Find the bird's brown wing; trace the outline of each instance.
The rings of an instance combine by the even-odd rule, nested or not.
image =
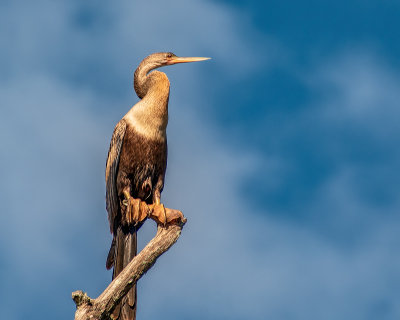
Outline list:
[[[119,207],[119,201],[116,183],[117,177],[120,154],[126,129],[126,123],[123,119],[119,121],[114,130],[110,145],[106,165],[106,172],[105,176],[106,184],[106,208],[108,213],[108,217],[110,225],[110,231],[114,234],[114,221],[118,213]]]
[[[125,120],[122,119],[115,127],[111,141],[106,164],[106,206],[108,213],[108,217],[110,225],[110,229],[113,234],[113,239],[106,263],[106,268],[109,269],[114,265],[113,279],[117,276],[136,254],[137,245],[135,227],[127,233],[124,233],[120,227],[115,225],[115,220],[118,214],[119,208],[119,200],[116,182],[117,178],[119,164],[120,154],[127,126]],[[136,285],[128,293],[121,303],[117,306],[113,313],[115,319],[124,320],[134,320],[136,312]]]

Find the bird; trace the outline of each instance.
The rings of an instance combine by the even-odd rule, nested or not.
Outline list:
[[[202,57],[179,57],[171,52],[158,52],[150,55],[143,59],[134,73],[134,89],[140,100],[122,118],[114,128],[107,157],[105,177],[106,183],[106,207],[111,232],[113,237],[106,263],[107,270],[113,268],[113,280],[137,254],[137,232],[148,216],[160,223],[168,223],[165,208],[161,201],[161,197],[167,165],[167,139],[166,130],[168,122],[168,108],[170,88],[170,83],[166,74],[153,69],[176,64],[200,61],[211,59]],[[137,294],[135,285],[128,293],[114,311],[113,315],[115,319],[126,320],[135,319],[136,315]],[[149,205],[154,206],[150,214]]]

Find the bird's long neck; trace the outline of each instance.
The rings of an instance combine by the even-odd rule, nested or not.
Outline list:
[[[129,113],[130,117],[135,125],[135,128],[143,134],[154,139],[164,139],[168,120],[168,107],[170,83],[165,73],[157,71],[149,72],[157,67],[153,65],[144,63],[146,61],[143,61],[135,72],[134,81],[134,87],[137,94],[142,100],[133,107]]]
[[[140,99],[142,99],[147,93],[151,85],[150,81],[148,81],[150,78],[149,72],[158,67],[160,66],[154,63],[153,63],[146,58],[140,64],[136,70],[134,74],[134,87],[135,91]]]

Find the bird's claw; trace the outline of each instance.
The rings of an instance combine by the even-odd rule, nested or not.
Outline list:
[[[167,225],[172,223],[176,223],[178,224],[186,222],[186,219],[183,215],[181,211],[173,209],[167,208],[159,201],[161,200],[156,200],[154,204],[149,205],[145,202],[134,198],[127,194],[124,194],[125,198],[122,203],[126,208],[124,218],[126,225],[135,225],[135,226],[143,221],[147,218],[153,219],[156,223],[165,227]]]
[[[186,223],[187,219],[186,219],[181,211],[174,209],[168,209],[168,207],[166,211],[167,213],[167,224],[174,223],[179,223],[177,224],[184,223],[182,224]]]
[[[157,203],[159,204],[154,204],[153,210],[151,216],[149,216],[159,224],[161,224],[165,227],[167,220],[166,210],[163,204],[161,203]]]
[[[127,200],[125,200],[129,203],[127,205],[126,216],[125,214],[127,224],[129,225],[133,224],[135,226],[138,221],[140,201],[139,199],[135,199],[131,197]]]
[[[125,217],[125,223],[128,225],[133,225],[135,226],[147,218],[149,214],[150,210],[145,202],[141,201],[140,199],[136,199],[132,197],[127,198],[129,199],[124,199],[122,202],[123,205],[126,206]]]
[[[150,205],[151,209],[150,218],[151,218],[159,224],[165,226],[172,223],[185,223],[186,219],[183,215],[181,211],[164,207],[164,205],[160,203],[161,204],[156,204]]]

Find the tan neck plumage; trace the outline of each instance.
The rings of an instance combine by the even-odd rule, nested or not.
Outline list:
[[[168,122],[168,105],[170,84],[168,78],[164,73],[157,71],[152,71],[141,84],[139,92],[144,94],[142,100],[132,107],[130,111],[126,115],[124,119],[140,134],[151,140],[166,140],[166,129]],[[135,84],[135,90],[137,91]]]

